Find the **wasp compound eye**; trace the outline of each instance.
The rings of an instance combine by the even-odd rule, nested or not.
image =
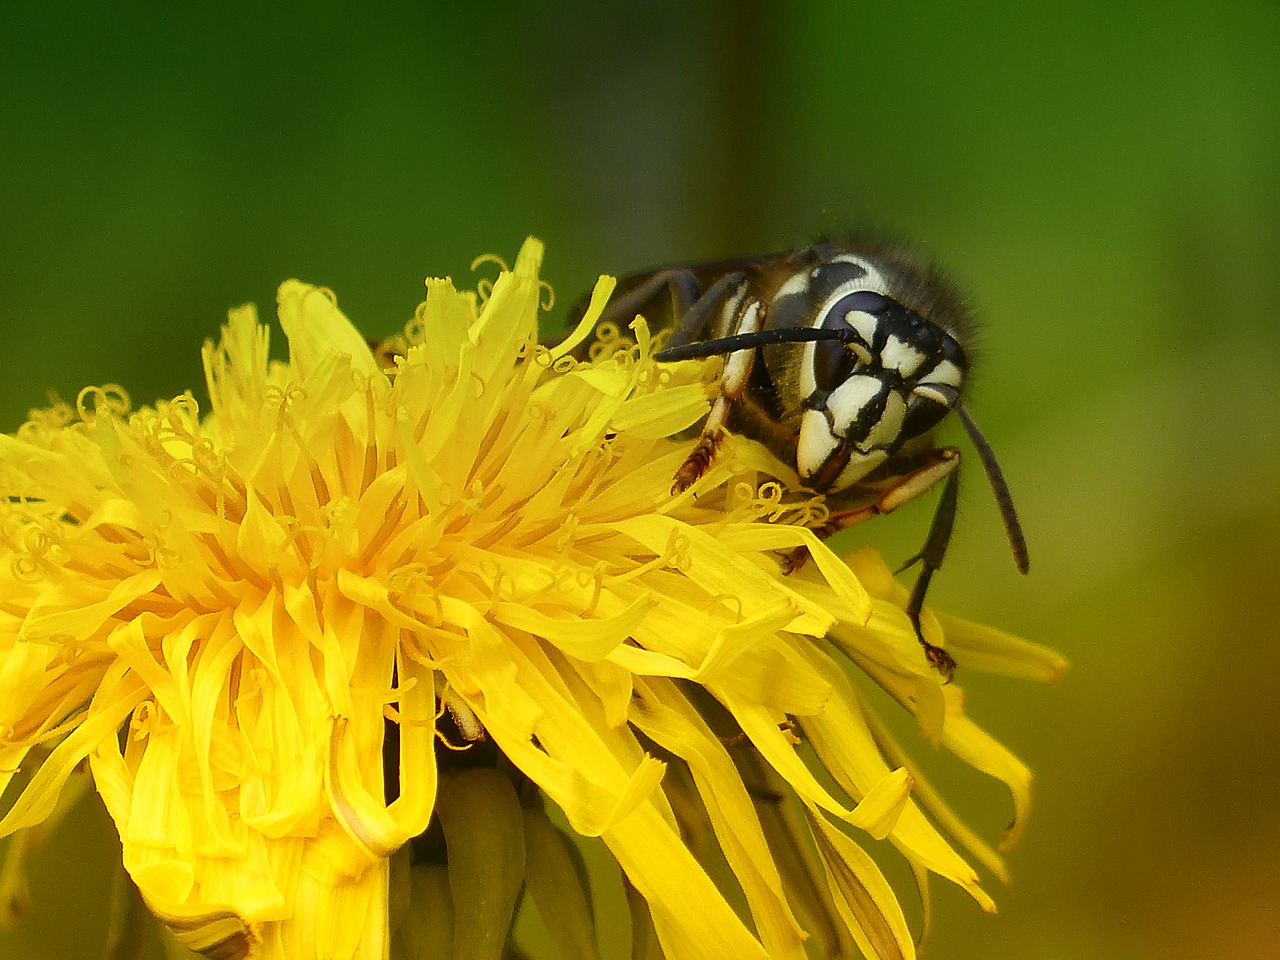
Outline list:
[[[820,391],[831,392],[853,375],[858,364],[866,364],[872,360],[872,347],[875,337],[876,321],[874,315],[888,308],[894,302],[883,295],[872,291],[860,290],[841,296],[826,312],[822,319],[821,329],[841,333],[841,338],[817,342],[814,347],[813,368],[815,387]]]
[[[851,376],[856,364],[856,359],[851,349],[837,341],[822,341],[814,345],[813,370],[816,390],[824,394],[828,394]]]

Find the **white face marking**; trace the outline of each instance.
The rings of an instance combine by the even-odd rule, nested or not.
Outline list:
[[[832,392],[827,399],[826,407],[830,412],[836,435],[846,436],[850,424],[862,413],[863,409],[882,392],[883,385],[877,378],[864,375],[856,375],[849,378]]]
[[[925,354],[915,348],[905,341],[895,336],[888,336],[881,352],[881,361],[884,367],[897,370],[900,375],[906,378],[915,373],[926,359]]]
[[[857,451],[868,452],[876,448],[892,446],[900,434],[907,404],[898,390],[890,390],[884,397],[884,409],[880,417],[864,435],[850,436],[850,426],[857,417],[864,413],[865,407],[882,394],[883,385],[878,379],[868,376],[853,376],[829,396],[827,406],[834,423],[834,434],[851,442]]]
[[[885,399],[885,408],[881,417],[868,433],[866,439],[856,446],[868,452],[874,449],[891,447],[898,438],[901,433],[906,410],[906,403],[898,390],[890,390]]]
[[[884,412],[865,436],[848,436],[850,425],[882,391],[883,385],[874,377],[860,375],[850,378],[828,397],[826,408],[835,426],[834,433],[826,415],[820,410],[806,411],[802,419],[797,452],[797,466],[801,477],[806,480],[814,476],[843,442],[852,446],[849,460],[829,489],[832,493],[849,486],[884,462],[901,432],[906,410],[906,403],[900,391],[892,390],[884,396]]]
[[[914,386],[913,394],[938,403],[950,409],[954,407],[959,395],[959,391],[963,378],[963,373],[956,364],[948,360],[941,360]]]
[[[808,480],[818,471],[839,445],[839,441],[832,435],[825,415],[819,410],[806,410],[802,416],[798,439],[796,460],[798,473],[802,479]]]
[[[930,400],[950,409],[954,407],[958,394],[955,389],[945,385],[938,385],[922,383],[912,391],[914,395]]]
[[[940,384],[950,386],[958,390],[963,380],[963,375],[958,366],[949,360],[941,360],[927,376],[926,382],[932,384]]]
[[[870,314],[860,311],[850,311],[845,314],[844,319],[859,335],[867,344],[873,344],[878,324],[877,318]]]

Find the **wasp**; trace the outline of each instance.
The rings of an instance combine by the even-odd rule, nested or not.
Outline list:
[[[673,478],[673,495],[686,490],[707,471],[728,431],[759,441],[795,470],[805,488],[824,496],[830,514],[814,532],[823,539],[848,526],[891,512],[941,483],[942,489],[923,548],[902,569],[920,564],[906,611],[930,663],[948,680],[956,665],[944,650],[926,641],[919,621],[928,589],[948,550],[957,508],[960,449],[936,444],[936,429],[952,413],[961,422],[988,477],[1018,570],[1028,572],[1029,560],[1025,538],[1006,482],[991,447],[961,401],[969,366],[965,345],[974,328],[970,314],[955,288],[942,274],[894,245],[865,241],[823,243],[774,255],[661,268],[623,278],[599,321],[625,327],[637,313],[668,337],[654,359],[667,362],[720,355],[725,357],[714,400],[697,439]],[[805,561],[803,549],[783,559],[788,570]],[[586,301],[574,309],[580,318]]]

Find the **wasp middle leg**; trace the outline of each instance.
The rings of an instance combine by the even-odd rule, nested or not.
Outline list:
[[[921,567],[905,609],[928,660],[948,682],[954,675],[955,663],[947,652],[924,638],[920,620],[926,594],[933,575],[941,566],[950,542],[957,507],[960,452],[954,448],[939,448],[926,454],[921,465],[910,471],[895,477],[873,502],[855,508],[833,512],[821,526],[814,528],[815,535],[824,540],[842,530],[876,516],[890,513],[945,480],[926,540],[920,552],[909,560],[903,569],[919,562]],[[800,547],[784,556],[782,563],[785,574],[794,572],[808,560],[808,548]]]

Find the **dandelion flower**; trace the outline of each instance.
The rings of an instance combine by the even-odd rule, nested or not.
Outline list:
[[[28,831],[47,817],[85,762],[123,843],[123,864],[150,909],[192,948],[215,957],[499,956],[523,889],[568,955],[594,955],[596,934],[578,844],[597,837],[622,870],[633,909],[632,939],[676,958],[801,958],[811,934],[828,954],[913,957],[913,938],[897,896],[866,849],[892,844],[912,866],[922,890],[930,873],[954,881],[990,910],[972,859],[1002,876],[1001,857],[954,815],[864,699],[869,684],[885,689],[915,716],[928,739],[1010,786],[1018,832],[1026,814],[1029,771],[964,714],[961,691],[930,668],[904,611],[905,593],[872,550],[838,559],[803,524],[814,504],[794,492],[795,477],[758,445],[732,438],[705,477],[677,498],[669,490],[687,445],[674,438],[707,414],[711,360],[658,366],[643,319],[580,364],[568,356],[591,332],[613,284],[604,277],[578,330],[559,348],[538,346],[541,244],[528,240],[514,266],[476,296],[434,279],[388,368],[323,289],[290,280],[278,292],[289,362],[268,359],[268,333],[250,306],[236,310],[202,354],[210,404],[203,412],[191,393],[135,411],[115,385],[83,390],[75,405],[38,412],[0,442],[0,789],[23,770],[26,784],[0,820],[0,836]],[[926,613],[926,628],[966,667],[1048,679],[1064,669],[1057,655],[986,628]],[[804,546],[813,562],[784,577],[777,555]]]

